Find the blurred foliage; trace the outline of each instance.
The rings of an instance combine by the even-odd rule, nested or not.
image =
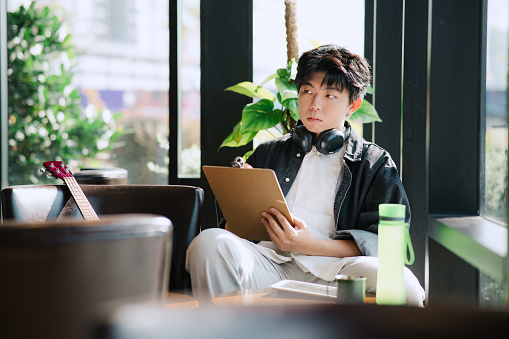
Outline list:
[[[180,160],[178,167],[178,172],[189,177],[199,177],[200,173],[201,151],[197,144],[193,144],[192,146],[181,151]],[[150,172],[156,173],[162,175],[167,178],[169,171],[169,156],[165,155],[163,159],[164,163],[163,166],[152,161],[147,162],[147,166]],[[160,149],[165,150],[167,155],[169,149],[169,142],[167,137],[159,133],[157,135],[157,141]]]
[[[7,13],[8,31],[8,51],[9,131],[9,181],[10,185],[21,184],[40,183],[42,178],[35,176],[43,161],[62,160],[72,168],[82,165],[87,158],[92,159],[100,152],[111,148],[111,143],[121,135],[115,123],[122,113],[113,114],[108,110],[98,110],[91,106],[84,108],[80,106],[81,97],[78,90],[72,87],[74,50],[72,38],[61,18],[63,11],[57,8],[37,8],[34,1],[27,9],[21,5],[17,11]]]
[[[507,156],[507,151],[503,149],[494,149],[492,150],[486,150],[486,164],[485,203],[485,212],[484,214],[505,223],[507,222],[507,185],[508,179]]]
[[[505,287],[505,283],[500,279],[496,279],[492,277],[488,274],[480,270],[479,275],[479,308],[484,309],[500,310],[507,309],[507,293]]]

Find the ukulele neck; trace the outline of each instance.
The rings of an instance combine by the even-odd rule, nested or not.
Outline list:
[[[74,177],[65,177],[61,179],[63,179],[70,191],[83,217],[87,221],[98,221],[99,219],[97,215]]]

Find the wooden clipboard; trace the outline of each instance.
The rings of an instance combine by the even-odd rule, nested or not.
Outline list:
[[[270,213],[270,208],[274,207],[280,211],[290,222],[293,226],[293,220],[290,213],[283,194],[274,171],[270,169],[264,169],[252,168],[254,169],[215,166],[202,166],[203,170],[218,203],[231,231],[240,237],[250,240],[271,240],[264,226],[261,221],[263,211]]]

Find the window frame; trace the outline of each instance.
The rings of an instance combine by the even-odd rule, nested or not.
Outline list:
[[[239,114],[250,98],[225,92],[225,88],[242,81],[252,81],[253,73],[253,7],[252,0],[224,0],[220,7],[213,1],[201,1],[200,8],[201,90],[201,164],[223,166],[231,162],[235,156],[245,153],[252,145],[247,145],[242,148],[226,148],[218,149],[225,137],[229,135],[238,120]],[[178,178],[178,155],[178,130],[181,104],[179,86],[179,68],[180,58],[179,49],[181,42],[180,28],[181,24],[179,16],[181,0],[170,0],[170,117],[169,184],[189,185],[202,187],[206,193],[202,213],[202,228],[217,227],[215,201],[209,185],[201,170],[200,178]],[[225,43],[224,37],[228,37],[228,43]]]
[[[374,30],[371,36],[372,45],[365,48],[367,58],[373,58],[374,88],[374,103],[384,122],[365,128],[365,135],[375,138],[377,144],[389,148],[398,165],[412,208],[412,220],[411,233],[416,253],[416,264],[410,267],[419,279],[423,277],[429,305],[439,304],[446,300],[453,300],[474,306],[479,306],[479,269],[502,281],[506,294],[509,289],[509,261],[507,255],[508,234],[507,228],[481,215],[484,196],[485,107],[487,0],[451,0],[446,2],[429,0],[396,1],[392,2],[366,0],[366,10],[374,14],[371,18]],[[383,63],[385,70],[377,69],[386,50],[397,49],[400,36],[402,45],[400,62],[402,78],[401,83],[388,78],[386,74],[401,74],[396,62]],[[394,25],[403,27],[401,34],[393,28],[393,34],[386,34],[383,30],[384,15],[401,12],[401,6],[404,14],[399,18],[394,18]],[[392,112],[386,104],[388,95],[392,96]],[[398,95],[401,100],[402,113],[396,108]],[[401,122],[403,136],[397,132]]]

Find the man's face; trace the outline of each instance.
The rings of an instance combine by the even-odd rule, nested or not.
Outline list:
[[[315,138],[319,133],[332,128],[342,130],[346,119],[359,107],[358,100],[362,103],[362,99],[356,99],[351,105],[349,102],[349,94],[347,90],[340,91],[336,88],[326,88],[326,83],[322,88],[322,82],[326,72],[317,72],[312,75],[308,82],[303,84],[300,88],[299,95],[299,112],[300,118],[307,130],[315,134]]]

